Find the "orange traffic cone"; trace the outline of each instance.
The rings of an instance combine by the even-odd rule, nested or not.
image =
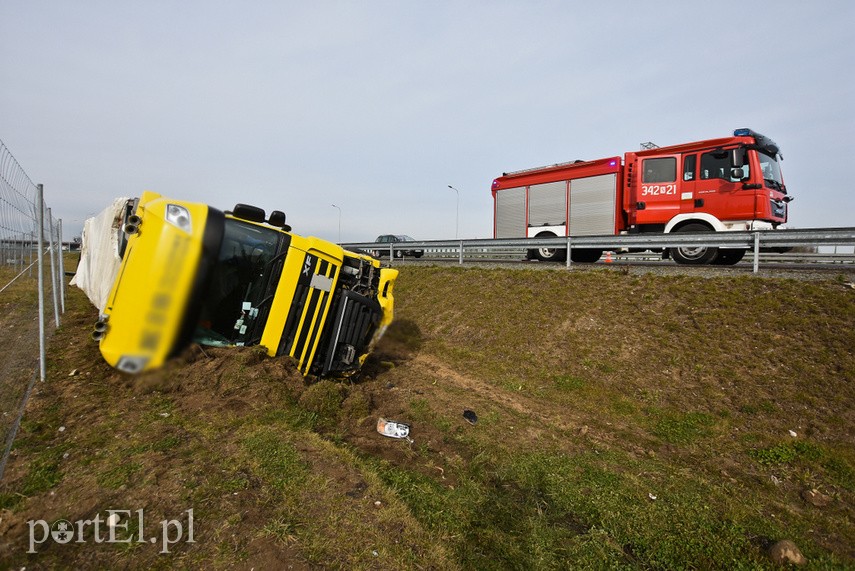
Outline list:
[[[613,262],[612,255],[611,251],[607,251],[606,254],[606,256],[604,262],[608,264]]]

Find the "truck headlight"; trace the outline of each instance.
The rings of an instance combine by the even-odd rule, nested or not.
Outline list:
[[[192,227],[191,217],[189,211],[183,206],[172,204],[168,204],[166,210],[166,221],[189,234],[191,233]]]

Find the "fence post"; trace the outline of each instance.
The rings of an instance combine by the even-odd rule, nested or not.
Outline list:
[[[753,272],[755,274],[759,272],[759,252],[760,236],[759,232],[754,232],[754,249]]]
[[[38,247],[37,254],[38,266],[37,270],[38,278],[38,296],[39,318],[39,337],[40,355],[39,359],[40,367],[40,380],[44,381],[46,376],[45,349],[44,312],[44,283],[43,254],[44,232],[44,208],[43,185],[38,183],[38,203],[37,207],[38,213],[37,217],[38,229]]]
[[[463,240],[460,240],[459,245],[459,264],[463,266],[464,251],[464,247]]]
[[[58,252],[59,260],[59,274],[60,288],[61,310],[64,315],[65,311],[65,287],[66,283],[64,270],[63,249],[62,219],[58,219],[58,236],[59,248]]]
[[[54,231],[52,213],[49,207],[47,210],[49,230],[49,243],[51,258],[50,257],[51,267],[51,280],[54,308],[56,328],[60,326],[59,309],[59,302],[57,288],[57,277],[55,257]]]

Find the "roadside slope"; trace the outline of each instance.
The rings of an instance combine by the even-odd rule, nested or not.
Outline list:
[[[396,287],[397,319],[359,379],[343,384],[324,382],[307,386],[285,361],[267,359],[257,351],[195,350],[160,374],[129,380],[104,365],[87,336],[94,312],[79,295],[72,295],[69,315],[52,342],[49,378],[33,398],[0,491],[3,561],[32,568],[65,565],[164,567],[400,567],[404,568],[613,566],[634,568],[772,566],[764,551],[778,539],[794,539],[813,565],[853,565],[855,541],[855,395],[855,296],[838,281],[812,282],[745,277],[710,278],[639,276],[623,273],[404,267]],[[195,543],[176,542],[168,555],[147,544],[96,544],[89,535],[79,544],[46,543],[27,556],[27,520],[86,519],[110,509],[146,510],[146,536],[162,521],[194,508]],[[412,442],[384,439],[373,430],[379,416],[412,423]],[[464,408],[479,415],[475,425],[462,418]]]

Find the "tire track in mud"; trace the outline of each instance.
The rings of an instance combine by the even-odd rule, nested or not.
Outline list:
[[[432,397],[434,408],[459,408],[461,413],[464,408],[488,410],[493,406],[515,416],[514,424],[524,424],[516,429],[512,442],[517,447],[522,432],[531,441],[548,440],[567,450],[578,450],[582,447],[611,447],[618,448],[632,455],[649,455],[653,447],[660,448],[645,435],[639,434],[621,419],[614,417],[594,417],[587,413],[576,411],[566,405],[502,388],[481,379],[461,373],[436,355],[420,351],[405,364],[413,369],[417,378],[424,378],[424,383],[418,388],[419,392]],[[475,395],[472,400],[460,399],[458,391]],[[623,435],[634,432],[636,442],[630,442]],[[453,390],[437,388],[441,383],[448,383]],[[639,445],[639,437],[643,442]]]
[[[587,420],[563,407],[556,405],[551,405],[544,401],[502,388],[480,379],[460,373],[453,367],[434,355],[421,352],[407,363],[415,369],[426,372],[426,378],[433,376],[459,390],[474,394],[479,401],[486,401],[487,408],[491,406],[498,407],[532,423],[529,430],[538,435],[556,430],[567,433],[583,433],[593,440],[609,440],[605,435],[592,436],[587,427]],[[459,408],[463,405],[457,395],[444,392],[440,390],[431,393],[437,398]]]

